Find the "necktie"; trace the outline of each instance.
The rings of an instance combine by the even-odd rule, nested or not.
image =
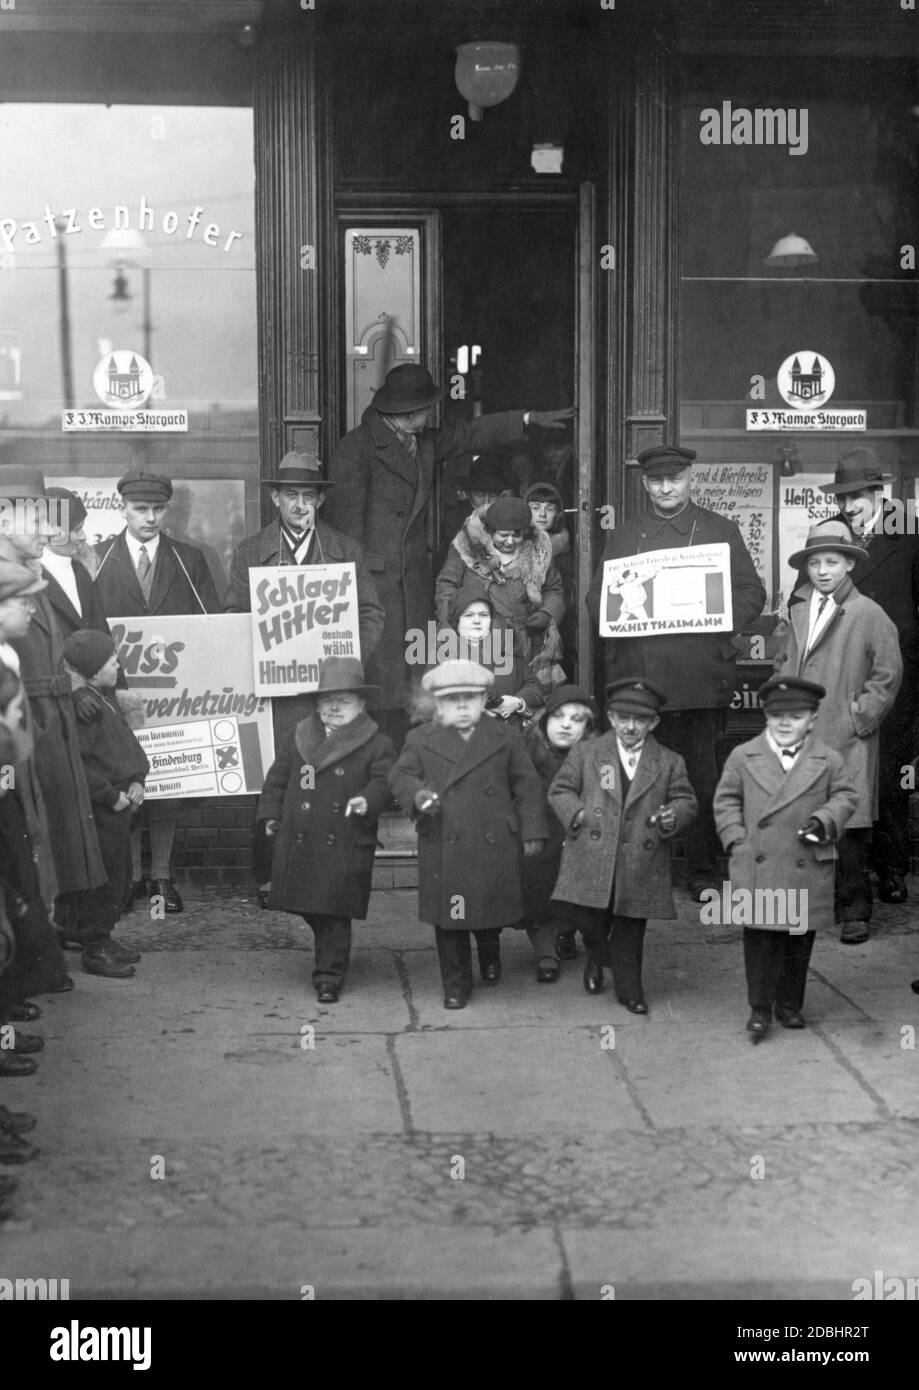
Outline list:
[[[152,563],[144,545],[139,547],[136,573],[145,599],[149,599],[150,593]]]
[[[818,622],[829,600],[829,595],[821,595],[818,603],[817,618]]]

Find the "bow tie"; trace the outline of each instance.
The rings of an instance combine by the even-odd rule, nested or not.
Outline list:
[[[782,758],[792,758],[796,757],[802,746],[800,743],[792,747],[785,747],[779,750]]]

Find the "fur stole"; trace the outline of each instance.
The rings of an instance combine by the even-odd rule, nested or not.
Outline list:
[[[544,532],[535,529],[522,543],[508,574],[504,567],[480,512],[473,512],[466,520],[452,543],[466,566],[487,583],[503,584],[509,576],[524,582],[528,597],[537,609],[542,604],[542,590],[553,555],[552,539]]]
[[[377,724],[364,710],[350,723],[328,735],[317,713],[297,723],[294,735],[294,746],[304,764],[311,766],[317,772],[341,759],[371,741],[379,731]]]

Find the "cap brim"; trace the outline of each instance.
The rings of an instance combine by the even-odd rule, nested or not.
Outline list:
[[[374,685],[364,685],[362,686],[345,686],[341,687],[337,686],[321,690],[317,689],[308,693],[316,697],[327,695],[347,693],[351,694],[366,695],[379,693],[381,687]]]
[[[820,485],[819,490],[827,495],[843,495],[857,491],[882,489],[884,482],[892,480],[892,474],[883,474],[877,479],[873,480],[865,479],[857,480],[846,483],[836,483],[825,485]]]
[[[865,548],[841,542],[837,543],[822,542],[816,545],[797,552],[789,557],[788,564],[792,567],[797,567],[804,563],[810,558],[821,553],[832,552],[839,553],[856,560],[864,558],[867,553]]]

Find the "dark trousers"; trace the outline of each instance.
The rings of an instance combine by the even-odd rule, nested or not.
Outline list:
[[[132,825],[132,811],[114,811],[106,805],[93,803],[93,815],[101,856],[108,881],[99,887],[66,895],[66,929],[68,936],[87,945],[101,943],[108,939],[121,915],[123,906],[131,881],[131,859],[130,840]]]
[[[869,828],[846,830],[838,842],[834,895],[835,914],[837,922],[856,921],[869,921],[872,913],[872,891],[867,869],[869,849],[872,833]]]
[[[559,958],[556,942],[556,934],[557,924],[564,930],[568,927],[566,923],[547,920],[528,922],[526,926],[527,935],[536,955],[539,960],[550,959],[557,962]]]
[[[909,821],[908,816],[910,792],[902,787],[903,767],[912,762],[917,750],[913,729],[919,696],[915,672],[908,667],[904,673],[904,684],[892,709],[881,725],[879,740],[879,813],[870,850],[871,863],[881,879],[891,873],[906,877],[910,869]]]
[[[444,995],[449,996],[468,996],[473,987],[471,937],[475,937],[480,967],[500,959],[500,928],[475,931],[461,930],[446,930],[435,926],[435,936]]]
[[[721,851],[715,830],[712,809],[714,793],[723,767],[726,723],[726,710],[722,708],[710,709],[687,709],[663,714],[654,735],[660,743],[683,756],[689,779],[699,803],[698,814],[683,836],[689,880],[716,877]]]
[[[253,821],[251,836],[253,865],[256,881],[260,886],[271,881],[272,876],[274,837],[268,837],[265,833],[266,819]]]
[[[744,928],[743,941],[749,1004],[751,1008],[770,1010],[774,1004],[785,1009],[799,1012],[803,1007],[808,967],[816,934],[813,930],[799,935],[781,931]]]
[[[312,985],[331,984],[340,988],[344,981],[350,959],[352,924],[350,918],[314,913],[304,914],[304,919],[314,932],[314,968],[312,974]]]
[[[580,908],[578,921],[589,962],[612,969],[615,996],[622,1002],[643,999],[642,973],[643,945],[647,919],[641,919],[615,914],[608,910],[604,911]]]

